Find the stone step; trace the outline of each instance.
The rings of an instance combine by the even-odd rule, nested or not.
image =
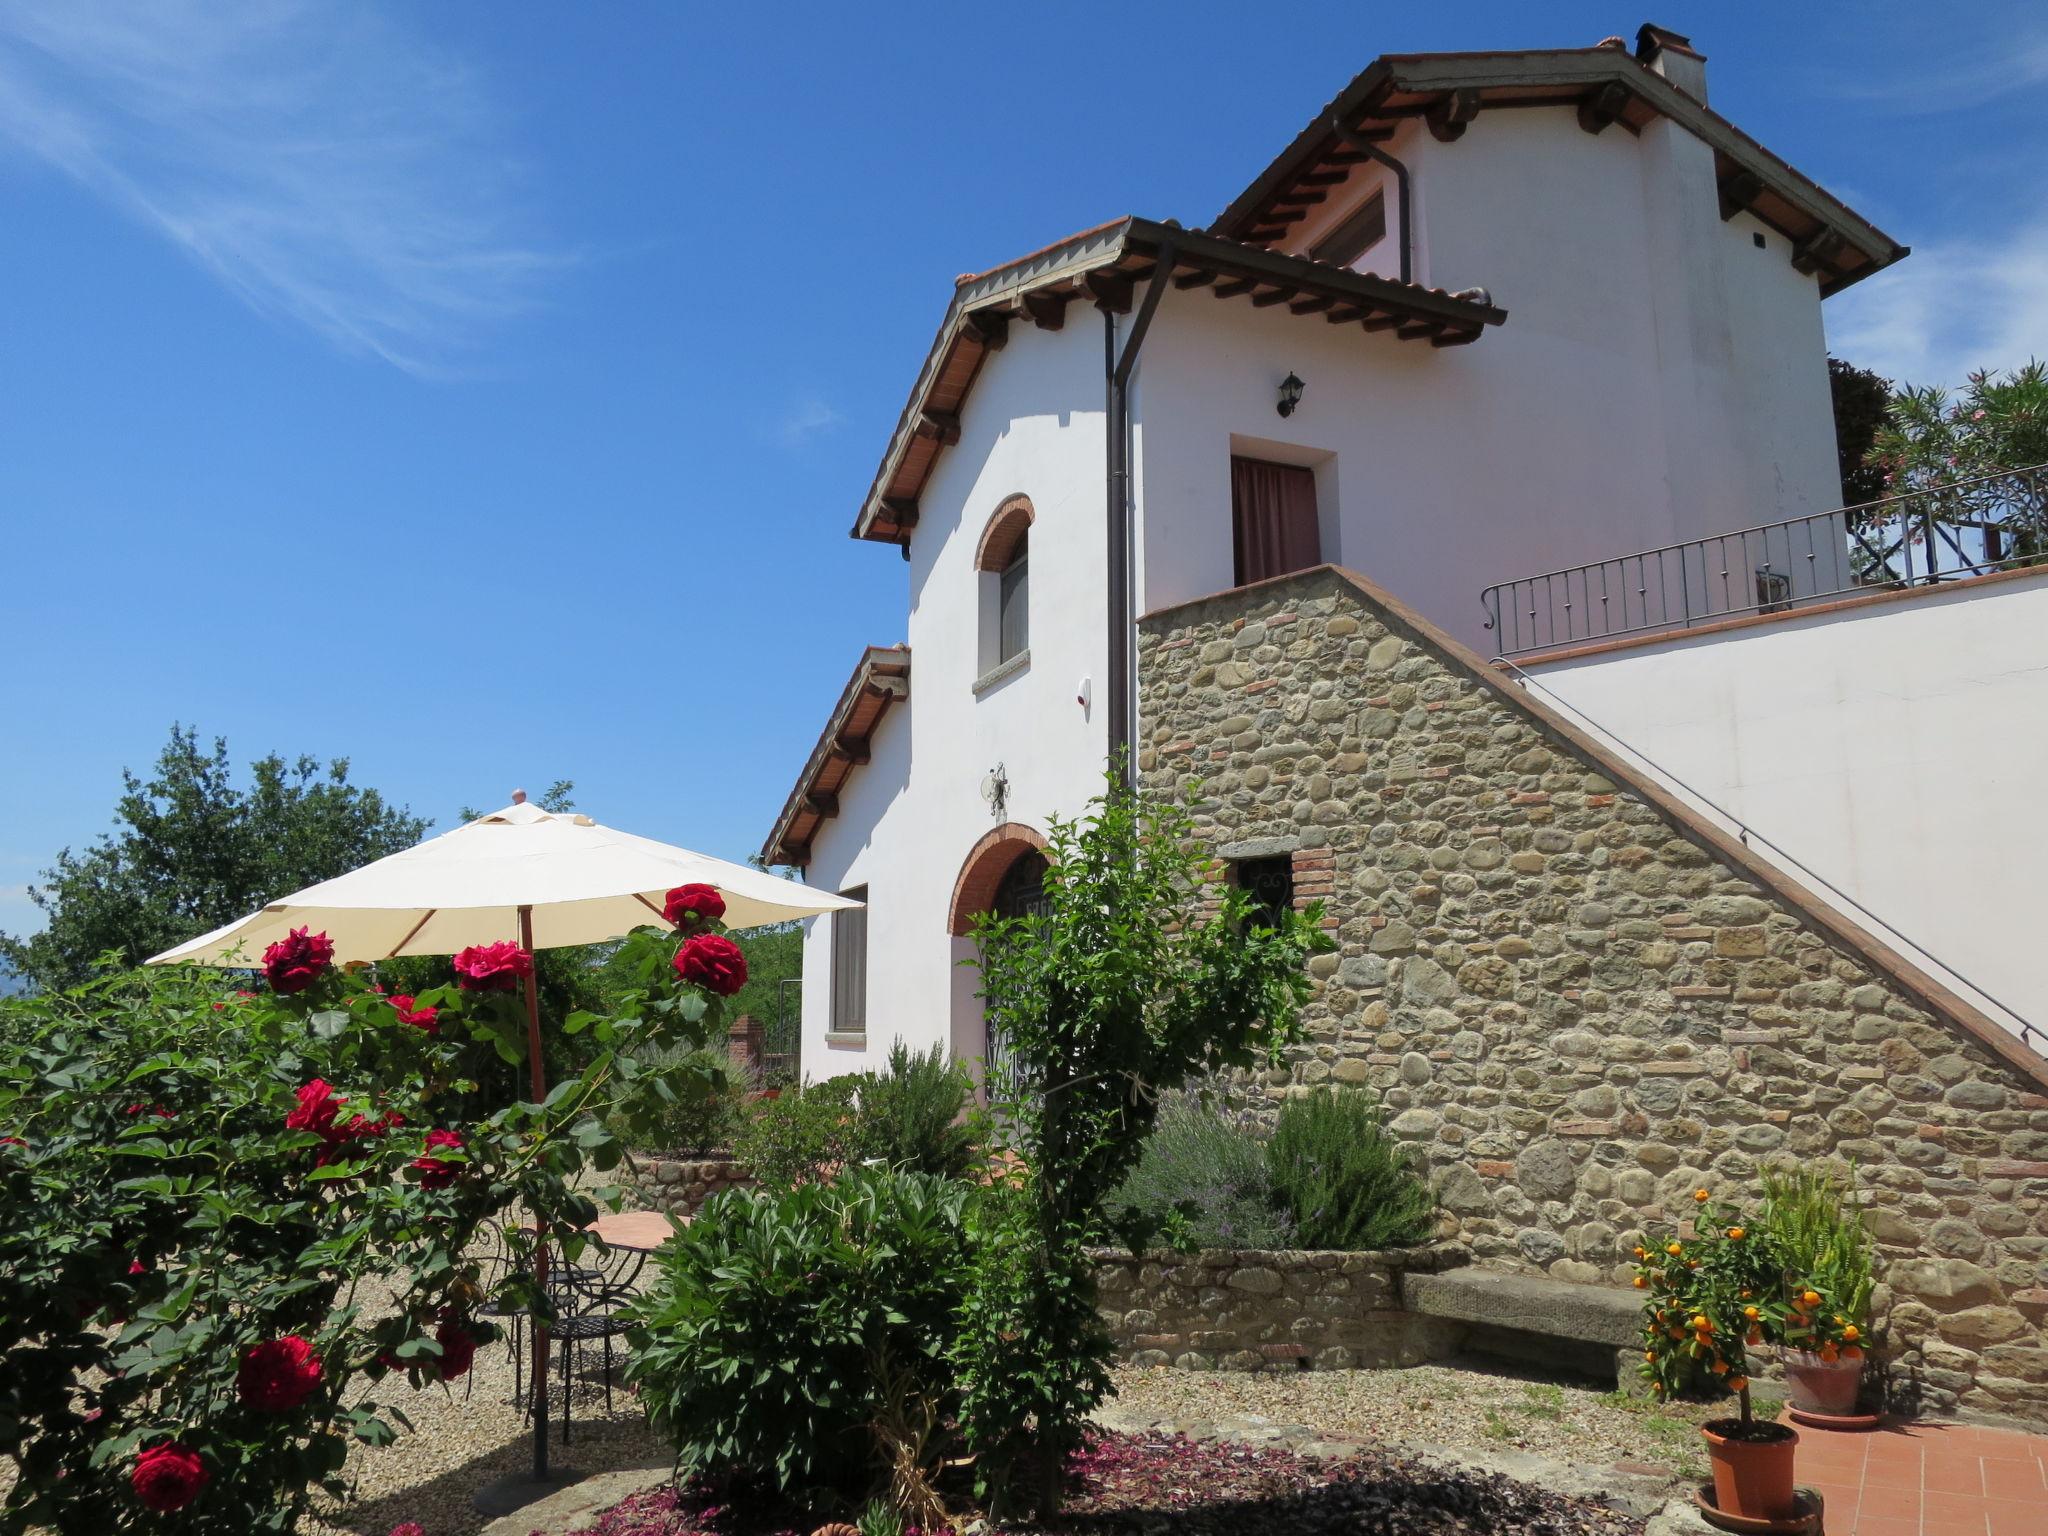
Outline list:
[[[1643,1300],[1633,1291],[1467,1267],[1436,1273],[1409,1272],[1401,1277],[1401,1301],[1407,1310],[1431,1316],[1591,1344],[1625,1348],[1639,1341],[1643,1326]]]

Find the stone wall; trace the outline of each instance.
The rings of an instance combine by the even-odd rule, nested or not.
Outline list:
[[[625,1167],[625,1180],[636,1192],[643,1208],[687,1217],[692,1215],[713,1194],[730,1187],[752,1185],[753,1178],[747,1166],[729,1159],[655,1159],[642,1156],[635,1158],[633,1166]]]
[[[1697,1185],[1748,1195],[1763,1163],[1836,1157],[1858,1162],[1886,1264],[1881,1323],[1894,1402],[2048,1423],[2048,1072],[2041,1060],[1503,679],[1358,577],[1324,568],[1151,615],[1141,626],[1141,778],[1156,791],[1200,784],[1197,819],[1215,846],[1297,851],[1297,899],[1321,895],[1338,951],[1317,958],[1308,1039],[1266,1086],[1277,1095],[1326,1081],[1372,1085],[1389,1105],[1392,1129],[1428,1159],[1441,1199],[1479,1261],[1584,1282],[1626,1282],[1630,1249],[1645,1222],[1683,1219]]]
[[[1136,1364],[1173,1365],[1186,1369],[1283,1370],[1405,1366],[1448,1355],[1464,1331],[1459,1325],[1403,1311],[1399,1279],[1406,1270],[1435,1271],[1467,1262],[1457,1245],[1437,1244],[1413,1249],[1363,1253],[1215,1251],[1137,1255],[1110,1249],[1094,1251],[1101,1313],[1122,1355]]]

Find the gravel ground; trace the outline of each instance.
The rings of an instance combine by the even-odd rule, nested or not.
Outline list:
[[[1518,1449],[1559,1461],[1581,1464],[1628,1464],[1688,1477],[1705,1475],[1697,1424],[1727,1411],[1725,1405],[1658,1405],[1591,1386],[1570,1384],[1492,1362],[1464,1361],[1454,1366],[1432,1365],[1390,1370],[1275,1373],[1192,1373],[1163,1368],[1122,1367],[1116,1373],[1118,1414],[1184,1422],[1245,1418],[1281,1424],[1308,1424],[1326,1432],[1416,1448]],[[1758,1412],[1776,1415],[1776,1405],[1758,1402]]]

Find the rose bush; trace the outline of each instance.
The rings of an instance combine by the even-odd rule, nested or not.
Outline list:
[[[682,1072],[716,1071],[704,1042],[720,1034],[719,994],[678,976],[676,935],[650,926],[620,946],[626,986],[616,1018],[577,1014],[547,1027],[591,1037],[590,1066],[536,1102],[494,1102],[481,1085],[524,1057],[522,1001],[498,980],[530,974],[531,958],[510,945],[471,951],[464,984],[386,999],[361,975],[337,971],[323,934],[296,932],[264,960],[268,991],[243,996],[223,972],[188,969],[106,974],[71,992],[0,1002],[0,1345],[0,1452],[15,1465],[0,1527],[61,1533],[161,1529],[190,1533],[290,1532],[314,1501],[347,1497],[339,1473],[351,1441],[384,1444],[400,1433],[406,1392],[461,1376],[497,1330],[483,1315],[496,1302],[538,1314],[546,1305],[522,1263],[487,1285],[478,1238],[495,1232],[519,1257],[531,1249],[528,1218],[573,1262],[597,1205],[574,1181],[616,1166],[624,1142],[678,1092],[667,1060],[681,1049]],[[389,1287],[395,1304],[373,1311],[363,1299],[372,1282]]]

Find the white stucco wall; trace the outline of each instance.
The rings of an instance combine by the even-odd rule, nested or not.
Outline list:
[[[974,977],[954,964],[972,948],[947,934],[948,902],[969,849],[998,823],[980,792],[987,772],[1002,764],[1010,786],[1006,819],[1044,831],[1048,814],[1077,815],[1101,788],[1107,740],[1103,711],[1105,628],[1101,319],[1077,303],[1059,333],[1013,324],[1008,345],[985,365],[961,419],[961,441],[944,453],[922,495],[909,566],[911,699],[891,710],[878,733],[871,762],[856,772],[814,840],[809,883],[836,890],[867,883],[870,903],[868,1032],[864,1049],[828,1043],[830,953],[829,920],[814,920],[805,940],[803,1062],[809,1076],[824,1077],[880,1064],[897,1037],[919,1050],[941,1040],[966,1059],[982,1050]],[[1028,666],[977,694],[979,610],[985,583],[972,564],[982,531],[999,504],[1019,492],[1031,499]],[[1092,699],[1087,709],[1076,701],[1085,679]]]
[[[1140,367],[1143,608],[1163,606],[1231,585],[1228,460],[1233,434],[1324,457],[1341,487],[1338,546],[1324,555],[1369,574],[1474,647],[1490,649],[1479,594],[1490,582],[1834,508],[1840,502],[1817,282],[1793,271],[1782,236],[1754,247],[1755,220],[1720,220],[1710,150],[1670,124],[1587,135],[1567,108],[1482,112],[1459,141],[1444,145],[1411,128],[1389,146],[1409,163],[1416,198],[1417,280],[1450,290],[1484,285],[1510,317],[1469,347],[1441,350],[1192,291],[1169,293]],[[1385,177],[1364,166],[1299,238],[1305,249]],[[1284,421],[1274,410],[1278,382],[1291,370],[1308,382],[1300,409]],[[1395,271],[1399,220],[1390,185],[1389,236],[1360,265]]]
[[[2048,977],[2038,960],[2048,865],[2048,822],[2033,812],[2039,786],[2048,780],[2048,570],[2020,577],[1939,589],[1905,598],[1527,667],[1539,684],[1694,801],[1718,806],[1778,845],[1757,848],[1865,927],[1873,923],[1784,859],[1785,853],[1842,890],[1923,953],[1907,952],[2003,1023],[2011,1020],[1984,992],[2048,1031]]]

